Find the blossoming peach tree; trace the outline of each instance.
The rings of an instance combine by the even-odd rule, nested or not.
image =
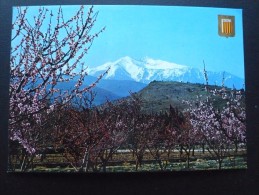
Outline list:
[[[39,143],[44,142],[44,136],[43,127],[47,119],[47,114],[53,111],[57,104],[62,105],[72,101],[75,97],[80,97],[94,87],[97,82],[102,78],[102,74],[92,85],[86,86],[83,85],[84,79],[87,75],[87,68],[83,62],[83,58],[88,52],[95,38],[106,29],[104,28],[100,29],[97,33],[91,33],[97,18],[99,12],[95,12],[91,6],[88,10],[82,5],[75,14],[71,18],[67,18],[60,6],[57,12],[45,7],[39,7],[36,15],[29,14],[30,8],[24,7],[18,7],[13,11],[16,13],[13,19],[13,23],[10,68],[10,86],[9,90],[10,102],[9,127],[9,134],[10,140],[17,142],[21,145],[25,155],[22,157],[28,161],[27,156],[33,157],[39,148]],[[25,169],[25,165],[21,165],[21,169]],[[70,83],[71,88],[65,88]]]
[[[221,88],[211,89],[207,87],[207,92],[206,99],[201,100],[201,97],[197,97],[197,100],[192,102],[188,101],[185,101],[189,106],[188,112],[190,113],[190,120],[192,127],[192,131],[201,136],[200,142],[205,143],[207,151],[214,157],[217,159],[218,164],[218,168],[221,169],[223,160],[226,156],[229,156],[230,151],[234,150],[235,154],[237,153],[239,146],[244,146],[246,143],[246,124],[245,101],[244,89],[239,90],[233,89],[228,91],[224,86]],[[216,101],[215,101],[218,96],[224,103],[220,105],[216,105]]]

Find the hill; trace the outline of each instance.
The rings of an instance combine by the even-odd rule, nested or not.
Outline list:
[[[164,82],[158,81],[153,81],[146,87],[136,94],[143,100],[142,108],[143,112],[152,113],[156,113],[162,111],[167,111],[171,104],[174,108],[178,108],[180,111],[184,111],[187,107],[187,105],[182,103],[183,100],[197,100],[198,95],[201,100],[205,100],[207,93],[205,89],[205,85],[201,84],[196,84],[179,82],[169,81]],[[219,97],[214,99],[214,105],[218,107],[222,107],[226,102],[226,101]],[[221,89],[217,86],[213,86],[209,85],[210,89],[216,89],[214,88]],[[229,90],[231,89],[226,89]]]

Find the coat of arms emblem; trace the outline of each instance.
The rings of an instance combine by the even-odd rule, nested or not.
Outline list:
[[[219,15],[218,18],[218,34],[221,36],[230,37],[234,37],[235,35],[235,18],[236,17],[232,16]]]

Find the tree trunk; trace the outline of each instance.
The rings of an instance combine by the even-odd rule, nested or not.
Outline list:
[[[162,172],[164,169],[163,164],[160,158],[159,161],[158,159],[159,166]]]
[[[187,167],[189,170],[190,164],[190,152],[186,152],[187,156]]]
[[[89,158],[89,153],[87,148],[85,151],[85,152],[82,164],[79,170],[79,172],[87,172],[88,170],[89,164],[88,166]]]
[[[220,171],[222,167],[222,160],[220,158],[218,161],[218,167]]]
[[[24,155],[20,169],[20,171],[25,171],[28,157],[27,154],[24,154]]]
[[[139,163],[137,158],[136,161],[135,171],[138,171],[138,167]]]
[[[107,162],[108,161],[104,161],[102,166],[103,168],[103,172],[106,172]]]
[[[238,149],[238,144],[239,143],[235,142],[235,155],[237,155]]]

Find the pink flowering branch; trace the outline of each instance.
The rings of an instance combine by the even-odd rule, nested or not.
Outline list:
[[[46,118],[44,112],[50,113],[57,104],[65,104],[72,101],[75,97],[82,96],[82,94],[87,93],[96,85],[106,72],[99,77],[91,86],[84,86],[84,79],[87,75],[87,68],[84,63],[83,58],[88,52],[92,45],[94,40],[105,28],[96,33],[90,33],[96,21],[99,12],[94,13],[93,7],[89,7],[88,13],[82,5],[73,17],[66,19],[61,6],[56,13],[45,7],[39,7],[37,16],[33,16],[29,15],[29,8],[17,7],[17,15],[13,22],[12,48],[11,52],[10,71],[10,88],[9,92],[10,100],[10,105],[9,130],[11,139],[19,141],[22,146],[26,149],[28,153],[33,154],[37,150],[36,146],[37,139],[33,138],[34,132],[39,131],[41,126]],[[73,80],[77,82],[71,90],[60,90],[61,83],[65,84]]]

